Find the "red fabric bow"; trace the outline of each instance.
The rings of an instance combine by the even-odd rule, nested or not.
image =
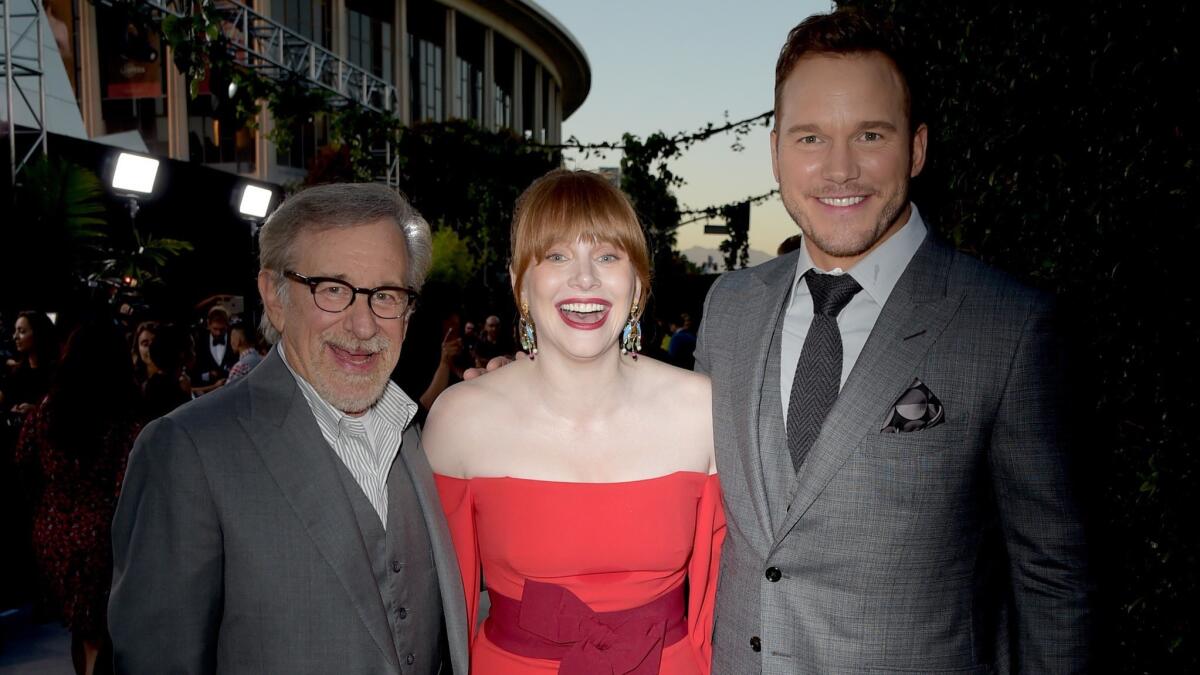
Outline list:
[[[518,623],[520,627],[546,640],[569,647],[561,660],[558,675],[656,675],[659,671],[666,627],[665,619],[634,614],[623,617],[613,625],[603,623],[602,618],[569,590],[558,585],[525,580]]]

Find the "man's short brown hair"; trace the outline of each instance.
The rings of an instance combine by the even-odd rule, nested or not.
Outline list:
[[[799,61],[806,56],[823,55],[850,56],[878,52],[890,60],[900,77],[904,92],[906,113],[909,121],[910,131],[915,130],[922,120],[915,102],[898,32],[889,20],[870,16],[857,9],[845,8],[830,13],[812,15],[791,30],[778,58],[775,79],[775,118],[778,125],[781,92],[785,82]]]

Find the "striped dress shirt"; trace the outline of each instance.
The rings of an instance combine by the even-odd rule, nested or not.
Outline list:
[[[337,409],[321,398],[311,384],[293,370],[286,357],[282,343],[276,346],[282,360],[295,379],[310,408],[325,439],[349,471],[378,515],[385,530],[387,525],[388,491],[387,480],[393,463],[399,451],[404,430],[418,412],[418,406],[393,382],[389,381],[380,400],[359,417],[353,417]]]

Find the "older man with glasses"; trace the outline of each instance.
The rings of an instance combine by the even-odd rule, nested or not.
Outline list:
[[[266,309],[262,330],[276,345],[263,363],[238,383],[181,408],[147,427],[133,450],[113,529],[115,574],[109,614],[118,672],[257,673],[348,672],[405,673],[468,672],[464,604],[455,560],[430,473],[412,421],[418,406],[389,380],[432,255],[429,227],[400,195],[376,184],[316,186],[291,198],[261,228],[259,289]]]

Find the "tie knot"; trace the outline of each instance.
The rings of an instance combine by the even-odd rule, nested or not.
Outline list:
[[[861,290],[861,286],[848,274],[837,275],[820,273],[815,270],[809,270],[805,275],[812,297],[815,314],[836,317],[856,294]]]

